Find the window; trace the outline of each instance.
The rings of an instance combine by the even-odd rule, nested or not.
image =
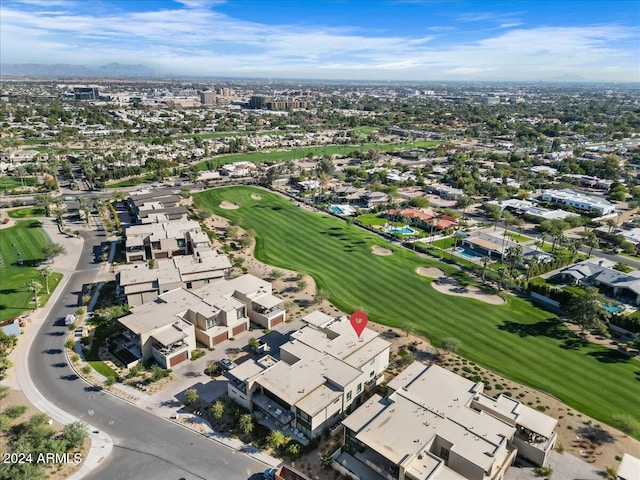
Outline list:
[[[449,459],[450,450],[448,448],[442,447],[441,446],[440,452],[440,456],[446,461],[450,460]]]
[[[186,243],[184,239],[177,239],[177,246],[181,248],[184,247],[185,247]]]
[[[187,282],[186,287],[188,289],[192,289],[192,282]]]
[[[347,393],[346,400],[347,402],[351,400],[352,398],[352,391],[350,391]]]
[[[362,389],[362,383],[359,383],[357,386],[356,394],[357,394],[361,393]]]
[[[214,327],[216,324],[216,320],[215,318],[211,318],[206,320],[206,328],[208,329]]]
[[[369,361],[369,365],[373,365],[375,362],[375,358],[373,358]]]
[[[239,319],[244,317],[247,315],[245,314],[246,308],[244,307],[237,309],[237,319]]]

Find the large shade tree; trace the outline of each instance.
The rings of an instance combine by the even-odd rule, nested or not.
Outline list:
[[[582,331],[597,327],[601,322],[605,315],[605,311],[603,307],[604,298],[595,287],[586,287],[584,294],[573,298],[568,304],[567,310],[572,321],[579,325]]]

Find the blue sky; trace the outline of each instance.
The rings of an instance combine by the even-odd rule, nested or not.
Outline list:
[[[640,81],[640,1],[611,0],[465,1],[431,0],[123,0],[0,0],[0,58],[3,63],[61,63],[99,65],[115,62],[144,65],[159,73],[186,75],[372,80],[510,80],[580,79],[592,81]]]

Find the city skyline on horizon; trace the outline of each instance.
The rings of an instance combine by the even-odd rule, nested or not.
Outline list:
[[[640,3],[625,1],[561,2],[453,2],[448,0],[336,1],[293,2],[282,0],[263,2],[244,0],[157,0],[141,2],[114,0],[83,2],[75,0],[4,0],[0,8],[0,54],[5,64],[61,64],[98,66],[111,63],[141,65],[149,69],[151,76],[255,78],[354,81],[537,81],[640,82]]]

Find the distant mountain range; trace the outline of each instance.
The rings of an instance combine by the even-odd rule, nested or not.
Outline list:
[[[9,76],[36,77],[51,77],[55,78],[74,77],[139,77],[152,75],[156,73],[153,69],[139,64],[134,65],[130,64],[110,63],[102,66],[97,66],[66,64],[50,64],[52,65],[30,63],[20,64],[12,64],[2,63],[0,66],[0,75],[4,77]]]

